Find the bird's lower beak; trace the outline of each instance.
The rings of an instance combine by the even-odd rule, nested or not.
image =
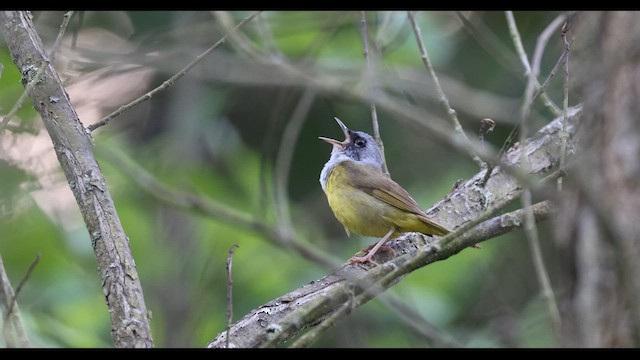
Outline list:
[[[340,141],[331,138],[323,137],[318,137],[318,139],[322,140],[336,147],[343,149],[346,147],[347,143],[347,141],[340,142]]]
[[[329,138],[323,137],[319,137],[319,139],[331,144],[342,149],[346,148],[347,146],[350,142],[350,131],[347,127],[341,120],[336,117],[334,117],[334,118],[341,128],[345,136],[345,140],[341,142],[337,140]]]

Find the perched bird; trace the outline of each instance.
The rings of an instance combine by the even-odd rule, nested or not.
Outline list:
[[[369,134],[359,131],[352,131],[340,120],[335,117],[345,136],[344,142],[324,137],[318,138],[333,145],[330,159],[324,166],[320,175],[320,183],[327,197],[329,205],[335,216],[343,225],[348,235],[352,232],[365,236],[383,238],[363,257],[353,257],[349,260],[350,264],[368,262],[383,244],[391,238],[406,232],[418,232],[429,235],[444,236],[452,231],[430,219],[408,192],[382,171],[382,157],[379,146]]]

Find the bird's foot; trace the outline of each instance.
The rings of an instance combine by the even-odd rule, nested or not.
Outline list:
[[[376,253],[381,252],[391,253],[391,255],[395,254],[395,250],[389,247],[385,246],[380,246],[376,251],[372,251],[376,244],[372,244],[362,249],[355,255],[367,252],[367,255],[363,256],[355,256],[349,259],[348,263],[351,264],[364,263],[369,262],[375,265],[379,264],[371,259]]]

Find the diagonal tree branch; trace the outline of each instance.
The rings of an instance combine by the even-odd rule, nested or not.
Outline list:
[[[438,250],[430,252],[422,251],[424,240],[420,237],[408,235],[401,239],[390,241],[387,245],[398,254],[406,254],[387,262],[393,256],[385,252],[375,256],[375,261],[383,265],[371,269],[362,265],[344,265],[341,269],[254,309],[230,328],[230,347],[248,347],[271,346],[291,338],[301,330],[318,324],[339,310],[347,313],[352,309],[365,303],[381,291],[397,283],[409,272],[433,262],[447,258],[476,243],[494,237],[522,226],[524,211],[518,211],[485,221],[460,237],[446,243]],[[429,215],[439,222],[451,228],[459,227],[467,222],[480,216],[487,210],[504,199],[518,196],[522,188],[520,182],[501,167],[497,167],[483,188],[478,185],[486,171],[481,171],[456,188],[447,196],[428,211]],[[504,162],[509,166],[519,166],[522,151],[528,157],[530,176],[534,177],[546,175],[556,168],[559,160],[560,136],[562,119],[558,118],[543,128],[533,137],[516,148],[512,148],[504,155]],[[569,146],[573,150],[576,125],[580,112],[579,108],[573,108],[568,122]],[[538,222],[550,213],[545,202],[532,207],[534,216]],[[209,348],[226,347],[226,330],[208,344]],[[375,291],[371,293],[361,287],[362,283],[368,284]],[[352,308],[346,309],[344,305],[350,302]],[[355,283],[344,279],[356,279]],[[404,269],[404,273],[395,270]],[[419,261],[413,261],[417,256]]]
[[[116,347],[153,347],[148,316],[141,287],[129,244],[129,240],[122,227],[102,173],[94,157],[90,136],[80,122],[57,73],[50,63],[49,58],[31,20],[31,14],[27,12],[6,11],[0,13],[0,22],[5,40],[13,60],[23,75],[23,83],[28,83],[31,77],[44,67],[44,72],[41,80],[29,90],[29,94],[52,140],[56,154],[80,209],[89,233],[97,260],[103,288],[111,318],[113,339]]]

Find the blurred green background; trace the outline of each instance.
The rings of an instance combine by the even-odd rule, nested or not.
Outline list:
[[[113,161],[113,152],[128,157],[168,186],[210,198],[274,226],[286,228],[289,215],[293,236],[342,262],[376,239],[347,236],[329,209],[317,179],[331,149],[317,136],[340,137],[342,133],[332,117],[339,116],[350,128],[372,133],[369,102],[310,85],[311,81],[282,70],[285,63],[309,77],[340,82],[351,89],[365,84],[360,12],[272,11],[263,13],[243,28],[242,35],[252,48],[231,39],[169,88],[93,133],[97,156],[130,242],[152,320],[153,337],[157,347],[203,347],[226,327],[226,262],[229,246],[238,243],[234,259],[234,321],[254,308],[330,272],[289,248],[273,244],[260,232],[166,204],[137,184],[134,174]],[[19,295],[19,305],[34,347],[111,347],[110,322],[90,239],[38,115],[28,100],[0,136],[0,254],[15,288],[38,253],[42,258]],[[235,24],[251,12],[233,11],[222,15],[211,12],[120,11],[104,12],[75,12],[56,56],[56,66],[85,127],[165,81],[226,34],[225,19]],[[518,231],[484,243],[481,250],[471,249],[417,271],[390,290],[461,347],[532,347],[556,345],[523,233]],[[493,118],[498,126],[485,140],[499,149],[516,122],[524,88],[524,71],[515,54],[503,12],[422,12],[416,14],[428,52],[450,101],[469,136],[476,137],[480,119]],[[479,170],[472,160],[450,148],[415,123],[399,120],[397,114],[378,107],[380,129],[391,174],[426,209],[450,192],[455,180],[468,178]],[[386,92],[422,110],[426,121],[448,121],[422,62],[406,12],[368,11],[366,17],[374,81]],[[315,347],[423,347],[439,345],[412,330],[394,311],[375,300],[357,310],[328,331]],[[23,91],[18,72],[2,42],[0,62],[4,67],[0,81],[0,113],[7,114]],[[560,13],[552,12],[518,12],[514,14],[527,52],[531,57],[538,34]],[[33,20],[46,47],[52,47],[64,12],[35,11]],[[540,228],[544,255],[554,284],[560,282],[552,270],[561,263],[543,223]],[[562,51],[561,37],[553,35],[542,60],[542,74],[548,74]],[[549,112],[537,104],[531,117],[535,128],[551,120]],[[560,104],[561,80],[551,85],[550,95]],[[461,15],[482,30],[475,34],[462,24]]]

